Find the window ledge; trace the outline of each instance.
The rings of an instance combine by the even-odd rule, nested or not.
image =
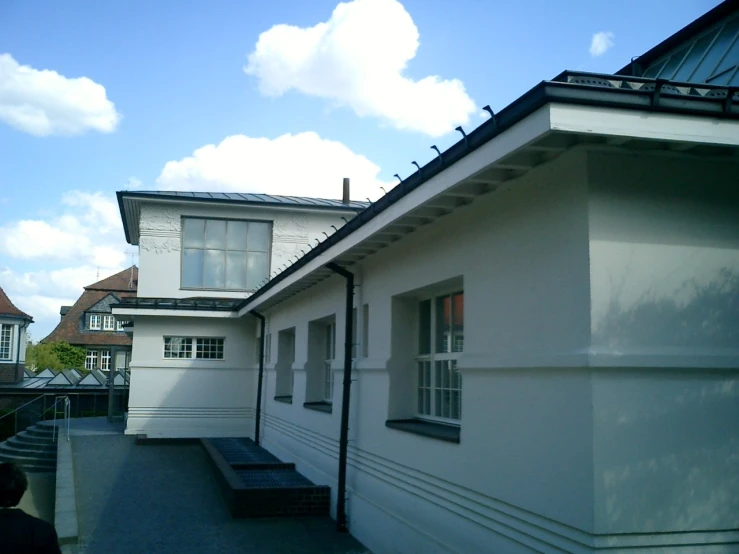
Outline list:
[[[322,412],[327,413],[332,413],[332,404],[328,402],[324,401],[317,402],[306,402],[303,404],[304,408]]]
[[[386,427],[444,441],[456,443],[460,443],[460,427],[458,426],[417,419],[403,419],[399,420],[387,420],[385,423]]]
[[[290,404],[294,403],[293,402],[293,398],[292,395],[279,395],[281,396],[276,396],[274,397],[274,401]]]

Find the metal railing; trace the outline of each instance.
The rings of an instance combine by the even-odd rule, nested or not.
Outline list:
[[[53,438],[54,442],[57,442],[58,433],[57,418],[58,414],[63,415],[65,424],[67,441],[70,441],[70,431],[71,409],[71,402],[68,396],[59,396],[55,398],[54,407],[54,415]],[[59,406],[61,403],[61,411]]]
[[[43,394],[19,406],[8,413],[0,416],[0,420],[13,416],[14,420],[13,427],[13,436],[19,433],[19,420],[25,415],[25,420],[21,422],[21,431],[36,424],[40,421],[45,420],[48,412],[53,409],[54,411],[54,441],[56,441],[57,430],[57,419],[59,414],[63,415],[66,423],[67,437],[69,441],[69,433],[71,410],[71,402],[68,396],[58,396],[51,394]],[[47,406],[48,399],[54,399],[50,406]],[[37,407],[39,411],[32,409]]]

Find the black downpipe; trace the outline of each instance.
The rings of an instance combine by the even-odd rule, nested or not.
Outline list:
[[[266,321],[265,317],[261,314],[251,309],[250,313],[259,319],[261,328],[260,334],[259,355],[259,360],[258,383],[255,430],[255,443],[258,447],[260,443],[260,430],[261,414],[262,392],[264,365],[264,356]]]
[[[342,276],[346,279],[346,311],[343,382],[342,405],[340,432],[339,469],[337,499],[337,530],[341,532],[347,532],[346,501],[346,479],[348,440],[349,411],[351,379],[352,359],[353,314],[354,274],[332,262],[326,265],[327,268]]]
[[[15,370],[16,380],[19,376],[20,358],[20,351],[21,335],[23,330],[27,328],[29,324],[28,320],[25,320],[22,326],[20,323],[18,326],[18,335],[17,340],[16,355]]]

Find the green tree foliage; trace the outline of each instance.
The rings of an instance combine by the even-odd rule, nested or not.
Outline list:
[[[28,344],[26,355],[26,365],[39,371],[47,368],[57,370],[73,368],[84,371],[84,366],[86,355],[86,348],[73,346],[63,341],[57,341],[59,342]]]

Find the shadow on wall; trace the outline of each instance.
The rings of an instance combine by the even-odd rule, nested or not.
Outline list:
[[[723,267],[711,281],[699,286],[693,279],[683,283],[683,302],[647,293],[629,309],[623,309],[614,301],[594,334],[600,345],[627,352],[653,349],[657,354],[670,353],[679,348],[688,355],[694,352],[701,355],[693,368],[620,367],[593,369],[593,396],[596,450],[596,490],[600,490],[598,531],[604,533],[637,533],[734,529],[739,528],[739,377],[736,369],[711,369],[701,359],[711,360],[711,354],[723,354],[734,360],[739,346],[739,273]]]
[[[702,286],[692,279],[684,282],[680,290],[689,298],[682,303],[671,297],[660,297],[652,290],[647,292],[630,308],[624,309],[618,299],[618,293],[610,303],[606,312],[594,330],[593,343],[615,349],[664,346],[670,347],[739,348],[739,274],[730,268],[721,268],[715,278],[707,284]]]

